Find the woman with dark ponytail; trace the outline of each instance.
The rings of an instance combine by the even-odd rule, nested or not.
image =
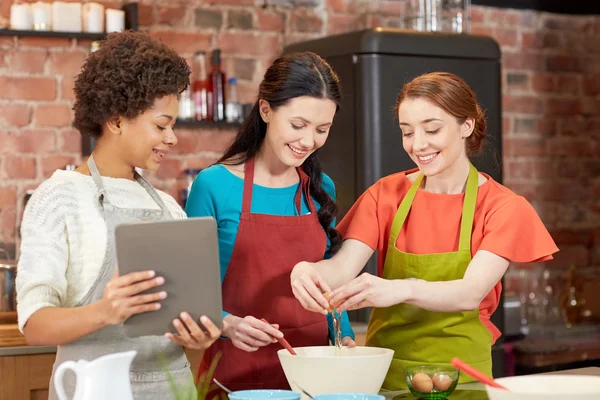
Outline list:
[[[280,348],[276,339],[284,337],[295,347],[326,345],[334,341],[332,317],[325,310],[321,315],[305,310],[294,297],[290,285],[290,274],[295,264],[308,259],[316,262],[335,253],[341,245],[341,236],[333,226],[336,218],[335,188],[331,179],[322,172],[316,153],[325,143],[340,103],[340,89],[339,78],[327,63],[316,54],[307,52],[283,55],[267,69],[259,88],[258,99],[234,141],[218,162],[200,173],[192,186],[185,210],[189,217],[213,216],[218,224],[224,315],[223,338],[204,353],[199,373],[206,371],[217,353],[223,353],[214,377],[233,390],[260,388],[289,388],[276,353]],[[342,313],[342,345],[355,346],[347,314]]]

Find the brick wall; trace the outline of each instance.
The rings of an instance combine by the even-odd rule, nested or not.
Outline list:
[[[501,45],[503,54],[504,160],[505,183],[532,202],[562,248],[555,265],[600,263],[600,202],[600,160],[594,156],[600,149],[600,17],[561,16],[535,12],[472,7],[473,32],[493,36]],[[226,74],[239,77],[241,101],[252,102],[264,70],[287,43],[374,26],[398,27],[405,8],[404,0],[156,0],[140,2],[140,27],[171,46],[188,58],[197,50],[222,49]],[[90,42],[74,40],[0,37],[0,243],[14,244],[25,190],[33,188],[56,169],[80,161],[80,135],[70,127],[73,79],[89,50]],[[182,170],[207,166],[217,158],[235,133],[230,130],[178,129],[178,149],[150,179],[159,187],[178,197],[184,184]],[[7,20],[11,0],[4,0],[0,6],[0,25]],[[105,5],[120,7],[118,0]]]

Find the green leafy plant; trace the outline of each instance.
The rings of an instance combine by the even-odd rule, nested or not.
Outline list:
[[[164,356],[161,353],[160,358],[168,378],[169,384],[173,393],[175,400],[227,400],[226,394],[219,390],[217,395],[211,395],[214,391],[219,389],[217,385],[213,383],[213,378],[217,365],[222,355],[219,351],[213,359],[208,370],[199,376],[198,380],[195,385],[191,385],[184,387],[179,387],[168,368],[168,364]]]

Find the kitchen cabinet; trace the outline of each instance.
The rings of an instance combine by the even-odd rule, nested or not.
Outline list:
[[[55,354],[39,354],[8,356],[0,357],[0,379],[1,381],[0,400],[44,400],[48,399],[48,394],[49,382],[55,357]]]

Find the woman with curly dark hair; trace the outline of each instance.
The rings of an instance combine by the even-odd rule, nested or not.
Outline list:
[[[141,294],[144,290],[161,286],[165,279],[147,271],[119,276],[115,257],[114,229],[119,223],[186,218],[185,214],[172,197],[155,189],[136,172],[136,168],[157,170],[169,149],[177,143],[173,127],[177,115],[179,94],[189,85],[189,69],[184,59],[171,49],[142,33],[123,32],[109,35],[98,51],[90,54],[75,82],[74,126],[83,134],[96,138],[97,144],[87,163],[72,171],[58,170],[35,191],[26,208],[22,226],[22,242],[17,281],[19,326],[30,345],[58,345],[55,367],[68,360],[92,359],[111,353],[136,349],[137,355],[131,366],[131,381],[134,398],[173,398],[167,375],[171,375],[179,386],[193,384],[193,378],[182,346],[197,349],[207,348],[219,335],[219,329],[204,317],[200,322],[209,330],[206,334],[186,312],[173,322],[180,335],[167,334],[163,337],[127,338],[121,323],[132,315],[158,310],[167,293]],[[65,386],[69,397],[73,396],[75,376],[65,375]],[[56,399],[56,391],[51,380],[50,399]],[[168,371],[162,361],[166,359]]]
[[[337,210],[334,183],[321,169],[316,152],[325,144],[341,99],[339,78],[327,62],[313,52],[287,54],[279,58],[268,68],[260,85],[257,101],[234,141],[217,164],[202,171],[193,184],[186,206],[188,217],[212,216],[218,221],[219,245],[223,286],[224,334],[228,339],[218,342],[205,352],[200,371],[206,371],[219,351],[223,354],[214,376],[232,389],[269,388],[289,388],[277,355],[279,347],[274,338],[286,337],[293,346],[310,346],[327,345],[335,340],[331,315],[313,315],[302,308],[293,296],[288,277],[294,265],[307,258],[316,261],[336,252],[341,242],[340,235],[333,227]],[[345,312],[342,317],[342,344],[354,347],[353,333]]]

